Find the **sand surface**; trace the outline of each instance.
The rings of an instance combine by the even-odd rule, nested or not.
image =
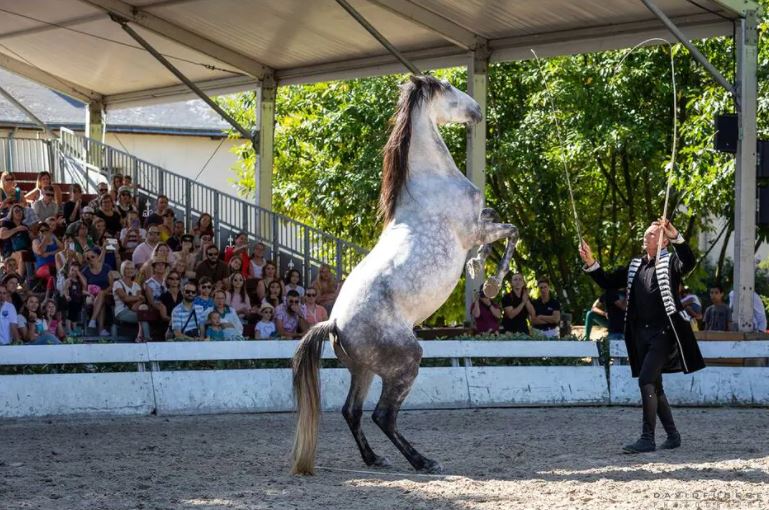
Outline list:
[[[681,449],[634,456],[620,454],[620,445],[636,438],[640,428],[639,408],[521,408],[462,411],[416,411],[400,413],[399,428],[423,453],[444,463],[445,476],[418,476],[366,415],[364,426],[375,451],[393,460],[393,468],[368,470],[362,462],[340,414],[334,413],[323,416],[316,477],[290,477],[288,456],[293,434],[293,414],[274,414],[51,420],[0,422],[0,506],[4,509],[134,509],[138,508],[245,509],[530,509],[616,508],[631,509],[769,509],[769,409],[674,409],[685,442]]]

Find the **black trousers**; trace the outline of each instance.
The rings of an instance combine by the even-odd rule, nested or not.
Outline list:
[[[672,414],[672,410],[663,389],[662,378],[662,370],[673,352],[675,339],[671,325],[648,325],[642,324],[634,327],[634,333],[638,358],[641,364],[639,376],[639,385],[642,399],[643,415],[642,438],[654,440],[657,416],[659,418],[667,434],[671,435],[677,432]]]

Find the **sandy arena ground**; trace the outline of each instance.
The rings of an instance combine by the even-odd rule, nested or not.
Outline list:
[[[321,434],[317,476],[296,478],[288,474],[288,453],[292,440],[293,416],[289,414],[234,415],[0,422],[0,506],[4,509],[154,509],[159,508],[224,509],[481,509],[578,508],[669,509],[769,509],[769,409],[674,409],[685,442],[681,449],[638,456],[622,455],[619,447],[639,432],[640,410],[631,408],[539,408],[402,412],[400,429],[427,455],[442,461],[447,473],[441,476],[418,476],[366,415],[365,428],[374,449],[394,461],[392,469],[367,470],[339,413],[324,415]]]

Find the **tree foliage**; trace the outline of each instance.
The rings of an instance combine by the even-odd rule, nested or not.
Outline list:
[[[641,48],[628,55],[626,50],[530,61],[490,65],[487,135],[487,204],[520,228],[521,238],[514,263],[530,280],[541,274],[549,276],[566,309],[578,315],[592,303],[596,290],[582,274],[577,254],[577,231],[568,196],[566,171],[571,179],[581,233],[605,265],[622,264],[640,251],[640,238],[647,225],[662,214],[667,176],[672,174],[671,213],[676,224],[695,246],[698,231],[713,228],[713,217],[730,218],[721,237],[727,237],[733,229],[734,157],[713,150],[714,114],[734,111],[733,100],[680,45],[673,46],[676,69],[678,128],[676,163],[670,170],[673,130],[673,93],[668,46]],[[403,75],[279,88],[276,111],[274,206],[277,211],[368,247],[374,244],[382,227],[376,223],[376,206],[381,174],[381,149],[385,143]],[[716,38],[698,43],[699,48],[729,80],[734,80],[733,41],[729,38]],[[759,54],[759,133],[766,131],[768,49],[762,41]],[[253,152],[245,145],[235,179],[243,194],[253,194]],[[465,130],[455,126],[442,131],[460,169],[465,167]],[[244,122],[253,123],[253,93],[224,100],[226,106]],[[450,321],[461,320],[463,309],[461,288],[438,314]],[[465,69],[451,69],[438,72],[461,90],[466,86]],[[714,271],[721,279],[726,262],[723,253]],[[695,276],[703,281],[714,276],[701,269]]]

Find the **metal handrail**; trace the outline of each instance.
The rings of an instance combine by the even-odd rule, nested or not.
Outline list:
[[[59,138],[48,140],[33,140],[39,144],[39,161],[47,163],[37,168],[50,170],[56,182],[79,183],[86,193],[95,193],[98,182],[110,181],[114,173],[128,174],[139,184],[138,195],[153,204],[159,195],[168,195],[170,206],[184,219],[188,229],[204,212],[212,215],[218,246],[231,241],[238,232],[247,232],[251,242],[263,242],[282,273],[293,266],[303,272],[304,282],[309,283],[321,265],[328,265],[336,270],[336,274],[343,279],[368,252],[364,248],[315,228],[210,187],[92,139],[81,136],[66,128],[61,128]],[[6,139],[9,146],[19,141]]]

